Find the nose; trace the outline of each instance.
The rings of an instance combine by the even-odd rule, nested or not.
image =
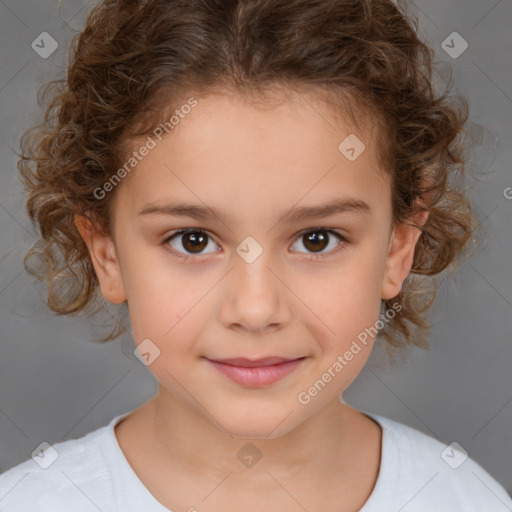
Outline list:
[[[243,330],[255,333],[281,329],[290,319],[291,313],[287,300],[289,296],[289,291],[279,276],[279,271],[275,264],[271,262],[264,251],[255,260],[250,263],[241,258],[234,262],[235,267],[228,277],[222,305],[220,309],[220,320],[227,328]]]

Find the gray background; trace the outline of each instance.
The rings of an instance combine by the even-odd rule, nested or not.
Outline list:
[[[410,4],[411,12],[419,17],[419,35],[435,48],[440,71],[447,73],[451,65],[456,91],[469,98],[472,121],[484,126],[482,145],[475,154],[474,171],[487,170],[480,177],[468,179],[485,237],[477,254],[461,265],[456,276],[443,278],[431,317],[433,325],[429,336],[430,350],[413,349],[403,354],[394,368],[390,369],[376,351],[365,369],[344,395],[345,401],[360,409],[381,414],[414,427],[447,443],[456,441],[511,493],[512,489],[512,400],[511,343],[512,273],[508,269],[511,253],[511,221],[512,201],[505,191],[512,186],[511,162],[512,122],[512,43],[511,38],[512,2],[508,0],[420,0]],[[95,2],[64,0],[58,13],[58,0],[8,0],[0,2],[1,53],[0,86],[1,123],[0,224],[0,472],[26,459],[43,440],[52,443],[81,436],[106,424],[113,417],[137,407],[156,393],[156,379],[133,355],[134,342],[128,334],[119,342],[101,345],[87,341],[95,333],[84,319],[55,317],[41,302],[42,288],[33,284],[23,268],[22,257],[36,236],[24,211],[24,196],[17,179],[15,153],[21,132],[38,120],[37,87],[64,74],[69,43],[75,32],[81,29],[87,13]],[[44,30],[59,42],[58,50],[44,60],[30,47],[33,40]],[[453,60],[440,45],[455,30],[470,44],[461,56]]]

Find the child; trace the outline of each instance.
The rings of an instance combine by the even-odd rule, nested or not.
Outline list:
[[[447,444],[397,422],[349,407],[340,397],[364,367],[380,330],[388,346],[425,345],[425,312],[429,304],[413,275],[434,276],[456,260],[472,234],[471,206],[455,179],[467,160],[456,141],[467,119],[467,103],[461,111],[432,90],[431,50],[418,39],[407,16],[388,0],[104,0],[93,9],[74,49],[67,79],[48,107],[44,124],[24,144],[20,170],[28,193],[27,212],[41,230],[43,242],[26,256],[40,255],[47,265],[39,274],[48,285],[48,306],[61,315],[102,308],[101,296],[112,304],[127,304],[138,356],[160,383],[154,398],[84,437],[55,444],[0,476],[1,512],[46,511],[326,511],[512,511],[512,500],[495,480],[457,446]],[[123,328],[118,326],[103,341],[116,338]]]

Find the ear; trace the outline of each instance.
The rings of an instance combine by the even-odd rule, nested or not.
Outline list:
[[[398,295],[401,291],[403,282],[409,274],[412,266],[416,244],[421,234],[421,229],[412,225],[401,223],[395,226],[391,235],[390,244],[385,271],[381,288],[381,299],[390,299]],[[420,211],[411,218],[412,223],[420,227],[424,225],[428,218],[428,211]]]
[[[107,300],[115,304],[120,304],[126,300],[126,295],[123,283],[119,262],[116,255],[115,246],[111,236],[102,232],[92,220],[82,215],[76,214],[74,220],[75,224],[88,248],[92,263],[94,267],[99,281],[102,294]]]

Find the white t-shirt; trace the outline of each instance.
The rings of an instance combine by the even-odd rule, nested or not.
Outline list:
[[[114,425],[129,412],[112,418],[109,424],[82,437],[57,443],[35,456],[39,464],[31,458],[0,474],[0,512],[170,512],[158,502],[138,478],[122,452],[114,432]],[[453,445],[447,445],[415,429],[382,416],[364,412],[383,428],[381,463],[377,481],[373,491],[360,512],[499,512],[512,511],[512,500],[503,488],[478,464]],[[201,503],[198,497],[198,503],[189,505],[201,512]]]

